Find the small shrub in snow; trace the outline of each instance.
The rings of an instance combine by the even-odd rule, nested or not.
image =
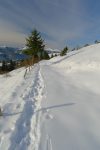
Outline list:
[[[63,56],[67,54],[68,48],[67,46],[61,51],[60,56]]]
[[[52,53],[51,58],[53,58],[54,57]]]
[[[95,39],[95,44],[96,44],[100,43],[100,41],[96,40]]]
[[[3,116],[3,114],[0,106],[0,116]]]
[[[89,45],[89,44],[85,44],[84,47],[90,46]]]

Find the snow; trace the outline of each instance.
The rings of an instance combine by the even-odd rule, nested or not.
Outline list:
[[[2,83],[0,86],[0,95],[1,99],[0,104],[1,104],[1,108],[3,108],[3,117],[1,117],[0,122],[0,138],[1,140],[0,149],[7,150],[13,150],[32,149],[31,145],[32,145],[34,140],[31,138],[40,138],[38,133],[35,134],[36,130],[38,131],[39,129],[38,125],[40,120],[40,117],[35,115],[36,111],[40,109],[41,105],[40,106],[42,94],[42,86],[43,88],[42,80],[40,74],[40,69],[38,65],[34,66],[32,70],[28,73],[25,79],[24,78],[25,69],[24,68],[16,70],[9,74],[9,76],[1,76],[1,80],[0,82]],[[34,149],[37,149],[35,148],[37,144],[35,142]],[[32,123],[34,123],[35,129],[33,127]]]
[[[95,44],[81,49],[76,51],[69,52],[67,55],[62,57],[60,56],[53,58],[48,61],[42,61],[32,67],[30,71],[29,70],[24,78],[24,75],[27,69],[22,68],[15,70],[11,72],[7,75],[0,75],[0,105],[4,114],[0,118],[0,150],[67,150],[100,150],[100,129],[99,131],[100,123],[99,117],[100,115],[100,64],[100,44]]]
[[[96,45],[92,45],[86,48],[83,48],[80,50],[69,53],[67,56],[54,58],[50,60],[48,64],[42,63],[42,70],[44,78],[46,89],[46,98],[43,100],[42,105],[48,111],[43,117],[43,122],[41,126],[41,131],[40,150],[52,149],[56,150],[62,150],[60,149],[67,150],[65,149],[72,150],[82,150],[86,149],[91,150],[100,150],[100,133],[99,129],[100,123],[99,119],[100,111],[100,74],[100,44]],[[47,119],[46,115],[53,116]]]

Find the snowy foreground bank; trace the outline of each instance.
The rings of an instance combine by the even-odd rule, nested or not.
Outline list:
[[[68,56],[54,58],[48,61],[43,61],[40,63],[35,65],[27,74],[24,79],[25,68],[18,69],[10,73],[8,77],[0,76],[0,104],[3,111],[3,117],[0,117],[0,150],[100,150],[100,118],[99,120],[100,112],[100,44],[92,45],[77,51],[69,53]]]

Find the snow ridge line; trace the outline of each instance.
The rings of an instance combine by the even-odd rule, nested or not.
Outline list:
[[[30,87],[27,88],[30,89],[27,94],[23,97],[23,99],[25,102],[23,110],[20,116],[15,125],[15,129],[10,139],[11,143],[9,149],[10,150],[23,150],[21,149],[28,150],[38,150],[39,143],[40,139],[40,120],[41,112],[37,113],[37,112],[41,107],[41,102],[43,94],[43,90],[44,86],[42,78],[40,71],[40,67],[38,64],[37,67],[35,69],[33,80],[33,85],[32,83]]]

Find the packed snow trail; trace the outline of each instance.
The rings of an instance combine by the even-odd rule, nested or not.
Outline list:
[[[41,111],[37,111],[41,109],[41,102],[43,95],[43,90],[44,86],[40,70],[40,66],[39,65],[35,65],[31,71],[27,75],[25,80],[24,78],[24,74],[25,70],[22,74],[22,78],[21,79],[22,85],[19,81],[20,85],[20,87],[18,84],[18,88],[16,85],[16,91],[14,91],[15,94],[10,95],[8,103],[3,106],[4,108],[4,117],[0,122],[1,126],[3,124],[8,124],[1,128],[1,140],[0,149],[7,150],[38,150],[38,148],[40,137],[40,129],[39,125],[40,123]],[[13,87],[13,85],[9,85],[12,87]],[[11,98],[11,102],[10,100]]]
[[[39,128],[41,114],[40,113],[42,112],[36,112],[41,108],[42,92],[44,87],[43,86],[43,82],[42,77],[40,71],[40,69],[39,64],[34,72],[34,75],[33,80],[30,86],[27,90],[28,90],[27,94],[25,94],[24,93],[23,98],[25,102],[24,106],[23,111],[16,123],[15,128],[15,130],[11,137],[11,145],[9,149],[10,150],[23,150],[21,149],[28,150],[38,150],[38,148],[40,137],[40,126]]]

